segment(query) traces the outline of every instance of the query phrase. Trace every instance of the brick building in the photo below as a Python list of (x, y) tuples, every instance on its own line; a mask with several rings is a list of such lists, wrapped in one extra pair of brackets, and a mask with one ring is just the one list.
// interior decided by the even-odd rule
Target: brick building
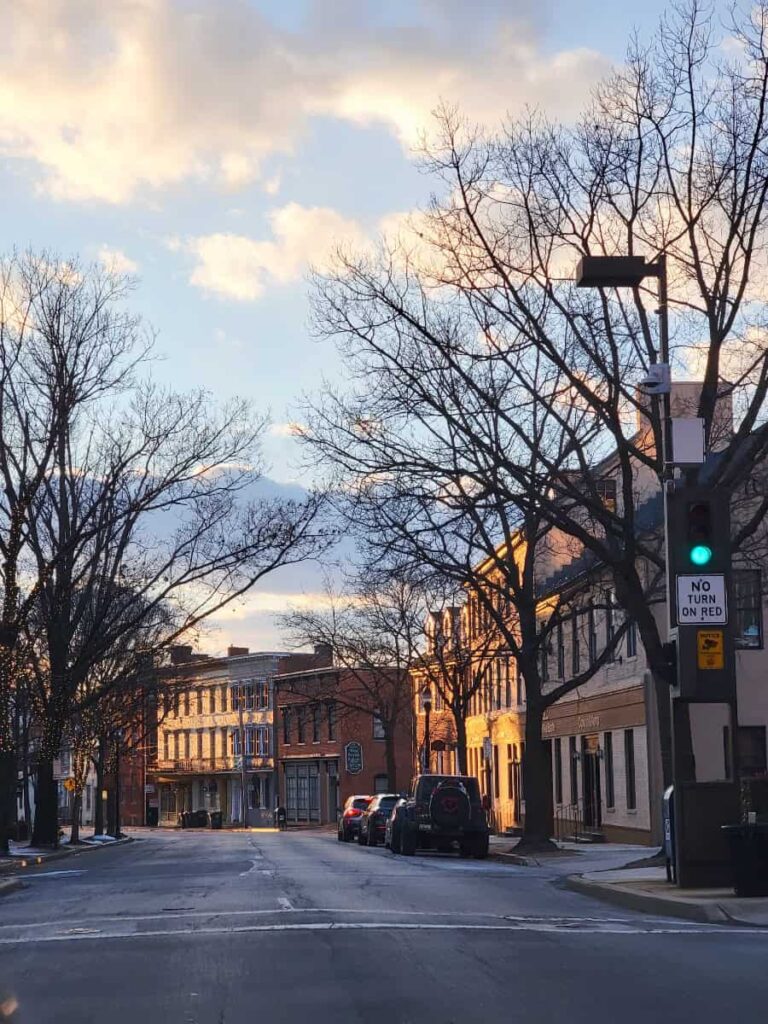
[(349, 693), (358, 690), (360, 672), (329, 666), (324, 669), (282, 674), (275, 679), (275, 692), (278, 711), (276, 726), (280, 802), (286, 809), (288, 822), (333, 823), (346, 798), (353, 794), (398, 791), (407, 787), (413, 764), (413, 722), (409, 701), (405, 701), (403, 712), (398, 718), (392, 732), (395, 778), (387, 769), (385, 733), (380, 717), (362, 706), (354, 707)]

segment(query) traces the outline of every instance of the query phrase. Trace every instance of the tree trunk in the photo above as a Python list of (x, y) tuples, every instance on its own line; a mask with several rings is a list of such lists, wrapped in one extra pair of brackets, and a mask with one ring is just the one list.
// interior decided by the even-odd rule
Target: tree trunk
[(105, 766), (105, 740), (99, 739), (97, 756), (95, 761), (96, 783), (95, 805), (94, 818), (94, 835), (104, 835), (104, 809), (102, 795), (104, 786)]
[(463, 709), (454, 708), (452, 708), (454, 718), (456, 734), (456, 755), (458, 774), (467, 775), (467, 754), (466, 721)]
[(54, 777), (53, 757), (46, 757), (41, 754), (37, 767), (36, 809), (34, 828), (32, 836), (32, 845), (36, 847), (49, 847), (56, 848), (58, 844), (58, 785)]
[(15, 751), (11, 749), (0, 752), (0, 855), (7, 855), (9, 851), (9, 842), (11, 838), (15, 838), (16, 814), (17, 764)]
[(78, 845), (80, 842), (80, 818), (82, 803), (82, 791), (78, 791), (73, 795), (72, 810), (72, 816), (71, 833), (69, 845)]
[(526, 708), (526, 720), (525, 731), (526, 743), (522, 768), (523, 797), (525, 801), (525, 815), (522, 837), (516, 849), (521, 852), (538, 852), (557, 849), (551, 838), (553, 831), (553, 812), (551, 766), (548, 743), (542, 738), (543, 707), (529, 703)]
[(398, 792), (397, 765), (395, 751), (395, 747), (394, 724), (391, 728), (387, 728), (385, 734), (385, 758), (388, 780), (389, 792)]

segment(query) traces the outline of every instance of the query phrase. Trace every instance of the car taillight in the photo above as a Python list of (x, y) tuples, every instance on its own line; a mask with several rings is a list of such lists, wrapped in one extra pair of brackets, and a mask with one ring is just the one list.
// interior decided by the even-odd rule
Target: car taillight
[(344, 812), (344, 817), (357, 817), (362, 815), (362, 811), (356, 808), (350, 808)]

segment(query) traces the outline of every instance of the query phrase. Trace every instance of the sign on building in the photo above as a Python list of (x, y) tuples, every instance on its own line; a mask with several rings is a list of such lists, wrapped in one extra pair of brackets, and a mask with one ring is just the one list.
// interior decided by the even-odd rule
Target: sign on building
[(724, 630), (697, 630), (697, 667), (702, 670), (722, 670), (724, 666)]
[(361, 744), (356, 741), (351, 741), (345, 745), (345, 767), (348, 774), (359, 774), (363, 768), (363, 753)]
[(682, 626), (687, 625), (727, 624), (727, 614), (725, 576), (721, 574), (711, 574), (707, 575), (677, 575), (677, 614), (678, 624)]

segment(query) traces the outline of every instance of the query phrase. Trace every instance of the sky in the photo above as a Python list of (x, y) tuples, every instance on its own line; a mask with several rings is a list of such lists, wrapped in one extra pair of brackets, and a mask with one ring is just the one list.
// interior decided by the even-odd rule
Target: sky
[[(0, 207), (3, 251), (30, 247), (104, 263), (137, 277), (132, 303), (158, 333), (156, 377), (181, 389), (206, 386), (220, 399), (243, 394), (273, 418), (264, 449), (274, 490), (292, 494), (307, 481), (289, 425), (300, 416), (301, 399), (323, 378), (343, 379), (344, 368), (330, 343), (312, 339), (308, 321), (308, 267), (325, 267), (335, 244), (362, 245), (427, 201), (431, 184), (414, 162), (414, 147), (439, 102), (456, 103), (470, 119), (491, 126), (528, 104), (567, 120), (577, 114), (595, 82), (622, 59), (630, 32), (651, 33), (665, 5), (661, 0), (607, 5), (601, 0), (3, 0), (0, 4)], [(292, 603), (320, 600), (323, 567), (311, 564), (274, 575), (242, 605), (220, 617), (206, 643), (215, 651), (235, 642), (258, 650), (284, 647), (274, 616)]]

